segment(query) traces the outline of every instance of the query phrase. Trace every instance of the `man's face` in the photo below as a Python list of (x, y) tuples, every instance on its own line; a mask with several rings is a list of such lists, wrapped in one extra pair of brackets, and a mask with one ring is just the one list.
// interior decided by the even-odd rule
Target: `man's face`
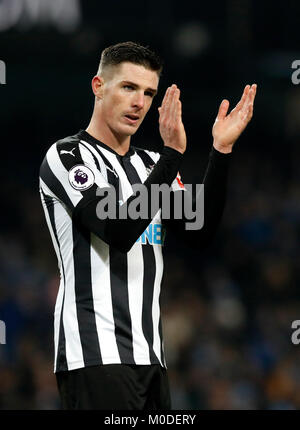
[(104, 82), (102, 90), (101, 109), (104, 121), (113, 132), (121, 136), (130, 136), (134, 134), (141, 124), (152, 103), (153, 98), (157, 91), (159, 80), (157, 73), (142, 66), (127, 62), (125, 62), (112, 68), (112, 75), (107, 79), (104, 78)]

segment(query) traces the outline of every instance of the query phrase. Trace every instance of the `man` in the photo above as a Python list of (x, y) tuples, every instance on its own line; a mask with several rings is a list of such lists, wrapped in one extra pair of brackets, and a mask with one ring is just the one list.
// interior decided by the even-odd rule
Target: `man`
[[(172, 210), (169, 219), (162, 219), (161, 211), (144, 219), (120, 218), (121, 209), (133, 202), (139, 193), (133, 191), (134, 184), (143, 184), (149, 192), (153, 184), (171, 185), (173, 200), (176, 193), (188, 193), (181, 182), (178, 171), (186, 146), (186, 136), (181, 116), (180, 92), (175, 84), (168, 88), (159, 111), (159, 127), (164, 146), (160, 154), (130, 146), (131, 136), (137, 131), (149, 109), (157, 90), (162, 67), (160, 59), (146, 47), (128, 41), (109, 47), (103, 51), (98, 72), (91, 82), (95, 99), (94, 110), (88, 127), (76, 134), (54, 143), (48, 151), (40, 169), (40, 190), (43, 207), (58, 259), (61, 278), (55, 309), (55, 370), (63, 409), (170, 409), (170, 397), (163, 346), (159, 301), (161, 281), (163, 273), (162, 245), (165, 229), (199, 248), (209, 241), (221, 217), (225, 199), (227, 168), (233, 145), (251, 118), (256, 87), (247, 85), (240, 101), (234, 110), (227, 116), (229, 102), (225, 99), (221, 104), (213, 129), (214, 140), (209, 163), (203, 183), (205, 187), (205, 223), (202, 229), (195, 231), (185, 229), (185, 219), (176, 219)], [(100, 190), (116, 190), (118, 202), (113, 203), (117, 217), (100, 218), (99, 208), (106, 197)]]

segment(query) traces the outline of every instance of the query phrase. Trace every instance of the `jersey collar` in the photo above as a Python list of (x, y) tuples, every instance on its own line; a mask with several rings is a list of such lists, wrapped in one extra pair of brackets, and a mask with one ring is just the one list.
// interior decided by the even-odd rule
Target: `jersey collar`
[(122, 156), (115, 151), (110, 147), (92, 136), (85, 130), (81, 129), (78, 134), (79, 138), (85, 140), (89, 143), (94, 146), (97, 145), (102, 147), (111, 152), (118, 157), (124, 158), (128, 158), (132, 156), (135, 152), (133, 147), (131, 145), (129, 148), (128, 152)]

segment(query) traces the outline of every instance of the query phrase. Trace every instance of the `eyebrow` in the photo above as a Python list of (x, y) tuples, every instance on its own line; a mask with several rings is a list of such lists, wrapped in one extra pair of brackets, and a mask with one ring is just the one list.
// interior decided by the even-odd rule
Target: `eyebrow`
[[(128, 84), (131, 85), (136, 88), (137, 88), (140, 86), (130, 81), (123, 81), (120, 83), (124, 84)], [(149, 91), (153, 93), (153, 95), (156, 95), (157, 94), (157, 90), (152, 88), (146, 88), (145, 91)]]

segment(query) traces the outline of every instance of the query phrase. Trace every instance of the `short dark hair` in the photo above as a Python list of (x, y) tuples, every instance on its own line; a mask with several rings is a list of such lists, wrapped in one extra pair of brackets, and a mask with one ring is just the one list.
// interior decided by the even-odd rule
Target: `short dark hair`
[(137, 43), (128, 41), (109, 46), (102, 51), (98, 72), (102, 72), (107, 66), (115, 66), (120, 64), (124, 62), (129, 62), (140, 65), (144, 66), (146, 68), (157, 72), (158, 76), (160, 76), (163, 67), (163, 63), (160, 57), (146, 46), (141, 45)]

